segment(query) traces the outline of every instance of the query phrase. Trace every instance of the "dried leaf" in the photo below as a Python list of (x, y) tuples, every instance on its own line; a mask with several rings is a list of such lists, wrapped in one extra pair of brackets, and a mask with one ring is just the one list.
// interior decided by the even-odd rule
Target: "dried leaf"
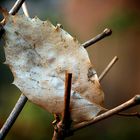
[(8, 15), (6, 22), (5, 29), (5, 44), (6, 64), (9, 64), (14, 75), (14, 84), (27, 96), (29, 100), (51, 112), (51, 113), (62, 114), (63, 109), (64, 91), (65, 71), (71, 72), (73, 75), (72, 83), (71, 100), (70, 109), (71, 107), (71, 116), (73, 121), (78, 122), (89, 120), (96, 116), (103, 108), (101, 106), (104, 99), (104, 95), (99, 83), (97, 75), (89, 59), (87, 52), (81, 44), (65, 31), (58, 26), (54, 26), (48, 21), (41, 21), (36, 17), (32, 19), (24, 16), (25, 15), (16, 15), (14, 16)]

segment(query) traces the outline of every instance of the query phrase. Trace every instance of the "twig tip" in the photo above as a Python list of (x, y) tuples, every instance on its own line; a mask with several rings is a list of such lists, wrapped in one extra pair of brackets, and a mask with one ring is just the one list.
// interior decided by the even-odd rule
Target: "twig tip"
[(138, 104), (140, 104), (140, 95), (136, 95), (134, 100), (136, 100), (134, 101)]
[(112, 30), (108, 28), (106, 28), (103, 32), (108, 36), (112, 34)]

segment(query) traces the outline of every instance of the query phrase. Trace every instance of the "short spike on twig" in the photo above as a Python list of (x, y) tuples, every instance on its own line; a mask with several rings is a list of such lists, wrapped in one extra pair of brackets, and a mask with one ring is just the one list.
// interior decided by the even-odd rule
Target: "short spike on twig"
[(63, 26), (59, 23), (58, 23), (55, 28), (56, 31), (59, 31), (59, 29), (63, 29)]

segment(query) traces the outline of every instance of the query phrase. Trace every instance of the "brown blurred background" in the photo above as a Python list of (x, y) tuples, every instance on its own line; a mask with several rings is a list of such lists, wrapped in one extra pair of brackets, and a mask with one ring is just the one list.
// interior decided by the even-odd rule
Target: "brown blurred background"
[[(55, 24), (58, 22), (62, 24), (65, 30), (77, 38), (82, 43), (86, 41), (101, 32), (107, 27), (112, 29), (113, 35), (95, 44), (87, 49), (91, 60), (98, 74), (98, 76), (115, 55), (119, 56), (119, 60), (111, 70), (101, 82), (102, 87), (105, 93), (105, 108), (112, 108), (124, 102), (132, 97), (136, 94), (140, 94), (140, 20), (140, 1), (138, 0), (75, 0), (44, 0), (40, 1), (34, 0), (28, 0), (27, 3), (31, 17), (37, 16), (43, 20), (49, 19)], [(128, 117), (129, 118), (114, 116), (76, 133), (68, 139), (73, 140), (77, 139), (82, 140), (86, 139), (103, 140), (101, 139), (110, 140), (135, 140), (140, 138), (140, 119)], [(8, 135), (7, 134), (6, 140), (30, 139), (41, 140), (51, 139), (53, 131), (51, 123), (53, 119), (52, 115), (40, 108), (28, 102)], [(0, 56), (1, 63), (0, 66), (0, 125), (2, 126), (8, 115), (12, 109), (20, 94), (20, 91), (12, 84), (13, 78), (8, 68), (2, 64), (4, 60), (4, 56), (1, 41)], [(0, 0), (0, 5), (10, 10), (15, 1), (5, 0)], [(128, 110), (129, 112), (137, 110), (140, 111), (140, 107), (135, 108)], [(22, 13), (21, 9), (20, 13)]]

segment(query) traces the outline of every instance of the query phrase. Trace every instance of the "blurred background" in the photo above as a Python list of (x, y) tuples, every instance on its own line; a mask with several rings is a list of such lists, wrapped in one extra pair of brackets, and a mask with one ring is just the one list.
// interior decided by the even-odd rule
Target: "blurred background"
[[(138, 0), (74, 0), (28, 0), (27, 4), (29, 11), (31, 17), (37, 16), (43, 20), (49, 19), (53, 24), (60, 23), (63, 25), (64, 29), (77, 38), (82, 43), (102, 32), (107, 27), (112, 29), (113, 33), (110, 37), (106, 38), (90, 47), (87, 50), (94, 67), (99, 75), (115, 55), (119, 56), (119, 60), (111, 70), (104, 78), (101, 82), (102, 87), (105, 93), (105, 107), (110, 109), (128, 100), (136, 94), (140, 94), (140, 1)], [(66, 139), (75, 140), (77, 139), (82, 140), (88, 139), (89, 140), (96, 140), (134, 140), (139, 139), (140, 135), (140, 119), (133, 117), (126, 117), (114, 116), (109, 118), (87, 128), (79, 131), (74, 134), (75, 135)], [(6, 140), (22, 140), (26, 139), (41, 140), (51, 140), (53, 132), (53, 129), (51, 123), (53, 120), (53, 116), (47, 112), (32, 103), (28, 102), (9, 133), (6, 138)], [(20, 90), (11, 84), (13, 80), (12, 74), (7, 66), (3, 64), (5, 58), (1, 41), (0, 50), (0, 120), (0, 127), (2, 126), (20, 95)], [(16, 0), (0, 0), (0, 6), (9, 9), (13, 6)], [(127, 111), (129, 112), (140, 111), (140, 107), (139, 106)]]

